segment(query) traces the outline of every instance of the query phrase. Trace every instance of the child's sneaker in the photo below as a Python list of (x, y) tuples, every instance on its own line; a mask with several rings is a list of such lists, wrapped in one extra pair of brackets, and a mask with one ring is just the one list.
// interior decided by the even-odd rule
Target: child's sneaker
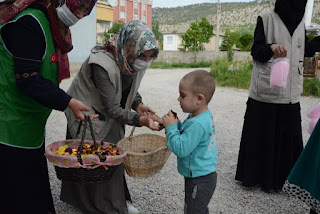
[(134, 207), (131, 202), (127, 201), (128, 214), (138, 214), (139, 213), (137, 209), (137, 208)]

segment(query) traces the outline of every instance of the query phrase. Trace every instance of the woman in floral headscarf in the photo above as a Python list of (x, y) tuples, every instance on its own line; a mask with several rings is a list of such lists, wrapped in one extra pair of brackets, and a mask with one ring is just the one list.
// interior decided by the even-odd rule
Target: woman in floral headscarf
[(76, 118), (83, 119), (82, 111), (88, 111), (89, 108), (60, 89), (58, 85), (61, 80), (70, 76), (67, 54), (72, 48), (71, 36), (69, 26), (74, 25), (76, 21), (89, 14), (94, 5), (96, 0), (69, 0), (65, 2), (54, 0), (8, 0), (0, 3), (0, 110), (0, 160), (2, 164), (0, 181), (3, 185), (0, 198), (1, 212), (14, 214), (27, 213), (43, 214), (48, 213), (55, 213), (49, 182), (47, 163), (44, 154), (45, 125), (48, 117), (53, 109), (63, 111), (69, 106)]
[[(125, 24), (114, 37), (103, 46), (98, 46), (93, 48), (90, 55), (83, 64), (79, 72), (73, 81), (67, 93), (80, 100), (85, 104), (92, 107), (92, 113), (99, 115), (99, 119), (92, 121), (96, 138), (107, 142), (116, 143), (124, 137), (125, 128), (125, 124), (138, 127), (145, 126), (153, 130), (160, 130), (159, 126), (155, 125), (154, 121), (160, 121), (160, 119), (153, 115), (154, 111), (149, 107), (144, 105), (138, 91), (141, 80), (146, 70), (151, 64), (158, 54), (155, 37), (150, 28), (143, 21), (132, 21)], [(127, 210), (126, 201), (131, 201), (124, 177), (123, 164), (116, 169), (109, 182), (100, 184), (81, 184), (62, 181), (61, 200), (80, 208), (85, 213), (95, 214), (124, 213), (134, 213), (138, 211), (130, 205)], [(69, 109), (66, 113), (68, 124), (68, 129), (67, 138), (76, 138), (76, 134), (79, 122), (73, 115)], [(92, 138), (88, 129), (86, 139)]]

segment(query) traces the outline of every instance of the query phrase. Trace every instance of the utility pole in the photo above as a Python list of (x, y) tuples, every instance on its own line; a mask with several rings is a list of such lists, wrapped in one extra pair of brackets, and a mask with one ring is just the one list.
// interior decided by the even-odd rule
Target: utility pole
[(308, 0), (306, 5), (305, 12), (305, 25), (309, 27), (311, 25), (311, 21), (312, 17), (313, 9), (314, 0)]
[(221, 7), (220, 0), (217, 0), (217, 17), (216, 32), (216, 52), (219, 52), (219, 41), (220, 27), (220, 23)]

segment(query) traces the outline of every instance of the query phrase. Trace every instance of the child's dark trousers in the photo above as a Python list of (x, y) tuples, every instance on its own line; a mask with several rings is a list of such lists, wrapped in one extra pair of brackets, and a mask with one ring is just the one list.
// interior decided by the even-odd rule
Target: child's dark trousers
[(208, 214), (209, 212), (208, 207), (207, 207), (214, 192), (216, 187), (217, 179), (217, 174), (218, 173), (214, 172), (207, 175), (199, 177), (193, 178), (185, 178), (185, 195), (184, 214)]

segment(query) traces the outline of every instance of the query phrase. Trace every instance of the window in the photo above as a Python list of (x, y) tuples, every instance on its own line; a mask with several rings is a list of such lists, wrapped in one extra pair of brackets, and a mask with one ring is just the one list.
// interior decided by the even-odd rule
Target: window
[(133, 19), (134, 20), (138, 20), (138, 14), (134, 14)]
[(137, 9), (138, 8), (138, 4), (137, 1), (134, 1), (134, 9)]
[(120, 18), (125, 19), (125, 12), (124, 11), (120, 11)]
[(142, 21), (146, 22), (146, 16), (144, 14), (142, 17)]
[(173, 42), (173, 37), (171, 36), (167, 36), (167, 44), (172, 44)]
[(142, 10), (144, 11), (146, 7), (144, 3), (142, 5)]
[(120, 0), (120, 4), (121, 6), (125, 6), (125, 0)]

